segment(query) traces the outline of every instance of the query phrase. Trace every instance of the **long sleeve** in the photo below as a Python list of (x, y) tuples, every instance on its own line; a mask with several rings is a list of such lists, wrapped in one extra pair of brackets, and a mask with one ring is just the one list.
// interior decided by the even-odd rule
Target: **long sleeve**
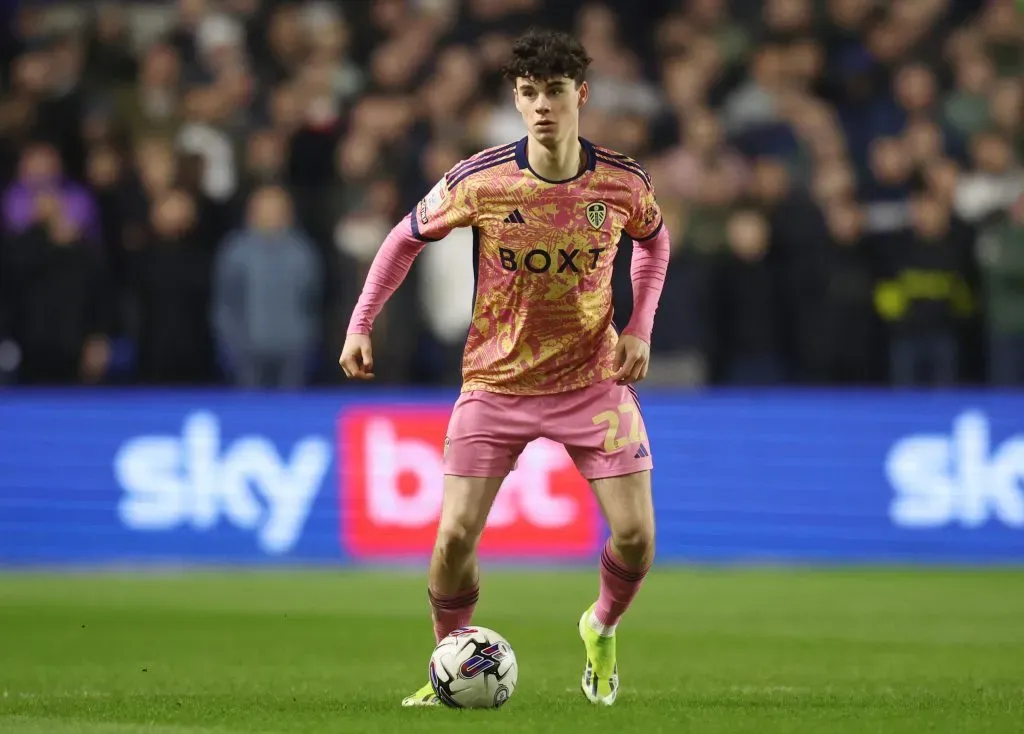
[(415, 259), (427, 243), (415, 237), (410, 218), (407, 214), (389, 233), (373, 260), (360, 296), (358, 300), (349, 323), (348, 334), (369, 334), (376, 319), (387, 300), (402, 283), (408, 274)]
[(666, 227), (662, 225), (654, 236), (646, 240), (634, 242), (630, 272), (633, 291), (633, 309), (630, 320), (622, 332), (650, 343), (654, 319), (666, 277), (670, 248), (670, 237)]

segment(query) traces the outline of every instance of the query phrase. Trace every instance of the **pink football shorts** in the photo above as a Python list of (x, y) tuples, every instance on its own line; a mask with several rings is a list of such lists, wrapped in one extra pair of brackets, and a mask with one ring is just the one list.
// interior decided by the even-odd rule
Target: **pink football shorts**
[(562, 444), (585, 479), (596, 479), (623, 475), (652, 469), (653, 465), (645, 427), (634, 388), (606, 380), (584, 388), (546, 395), (517, 396), (477, 390), (463, 392), (455, 403), (446, 436), (444, 464), (446, 474), (477, 477), (503, 477), (514, 468), (518, 457), (528, 443), (538, 438), (545, 438)]

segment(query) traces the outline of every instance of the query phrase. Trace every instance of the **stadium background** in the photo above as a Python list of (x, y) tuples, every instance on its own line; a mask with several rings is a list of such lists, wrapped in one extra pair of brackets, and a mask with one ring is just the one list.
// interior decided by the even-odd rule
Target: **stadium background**
[[(688, 560), (1021, 561), (1024, 557), (1024, 404), (1013, 390), (1024, 378), (1024, 84), (1024, 21), (1008, 2), (809, 0), (575, 3), (534, 0), (370, 0), (347, 3), (183, 0), (179, 3), (8, 4), (0, 109), (3, 234), (0, 262), (0, 419), (0, 560), (7, 562), (328, 562), (423, 559), (440, 504), (438, 463), (473, 293), (467, 231), (428, 247), (374, 331), (378, 378), (372, 385), (343, 385), (335, 358), (366, 269), (385, 233), (455, 160), (521, 134), (520, 121), (496, 72), (514, 34), (536, 22), (574, 30), (594, 57), (582, 134), (637, 157), (651, 170), (675, 243), (643, 396), (656, 462), (661, 559)], [(484, 547), (492, 556), (539, 561), (592, 559), (603, 538), (592, 500), (560, 451), (539, 443), (502, 496)], [(624, 241), (617, 288), (617, 321), (629, 319), (628, 243)]]
[[(606, 0), (365, 0), (313, 2), (181, 0), (177, 2), (0, 2), (0, 730), (28, 734), (438, 731), (437, 719), (394, 706), (421, 681), (430, 644), (423, 576), (441, 500), (440, 460), (473, 286), (467, 231), (427, 247), (375, 329), (376, 382), (345, 385), (335, 364), (346, 322), (369, 263), (386, 232), (452, 163), (482, 147), (521, 137), (520, 121), (495, 73), (512, 36), (536, 21), (577, 31), (595, 60), (582, 134), (638, 158), (652, 174), (675, 244), (654, 338), (651, 379), (640, 388), (655, 461), (659, 563), (622, 628), (623, 697), (611, 712), (587, 712), (573, 687), (582, 661), (569, 627), (596, 591), (595, 564), (605, 533), (588, 490), (557, 445), (534, 443), (504, 486), (482, 544), (488, 562), (477, 619), (511, 639), (522, 663), (521, 689), (498, 718), (445, 718), (443, 730), (559, 732), (1005, 732), (1020, 731), (1024, 538), (1024, 114), (1024, 20), (1009, 0)], [(617, 322), (629, 318), (628, 266), (616, 278)]]

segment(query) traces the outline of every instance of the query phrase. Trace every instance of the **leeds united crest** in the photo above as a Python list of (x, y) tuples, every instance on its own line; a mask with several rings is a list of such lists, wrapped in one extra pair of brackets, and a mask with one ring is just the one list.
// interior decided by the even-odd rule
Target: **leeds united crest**
[(607, 213), (606, 205), (602, 202), (590, 203), (586, 208), (586, 215), (589, 222), (595, 229), (599, 229), (605, 221)]

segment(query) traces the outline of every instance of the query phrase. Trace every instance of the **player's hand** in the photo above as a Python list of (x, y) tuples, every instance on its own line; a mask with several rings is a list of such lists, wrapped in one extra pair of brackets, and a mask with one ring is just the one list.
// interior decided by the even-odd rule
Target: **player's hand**
[(346, 377), (365, 380), (374, 379), (371, 341), (369, 335), (359, 334), (349, 334), (346, 338), (339, 360), (340, 365)]
[(650, 358), (650, 348), (648, 344), (639, 338), (629, 335), (621, 335), (616, 346), (616, 358), (615, 362), (616, 372), (613, 377), (619, 384), (626, 385), (635, 383), (644, 379), (647, 375)]

